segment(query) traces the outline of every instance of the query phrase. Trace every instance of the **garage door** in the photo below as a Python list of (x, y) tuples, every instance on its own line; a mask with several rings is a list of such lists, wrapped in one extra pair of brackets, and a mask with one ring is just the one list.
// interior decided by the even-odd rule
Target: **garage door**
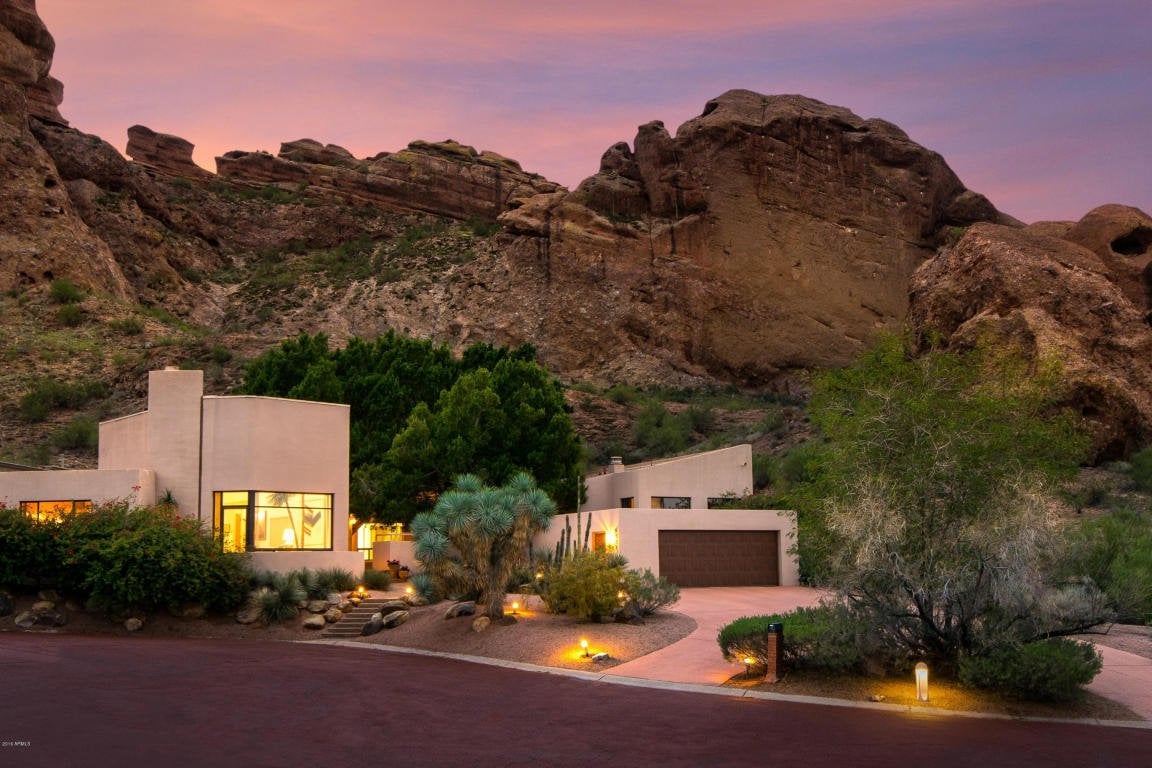
[(681, 587), (732, 586), (779, 586), (778, 531), (737, 531), (660, 530), (659, 535), (659, 561), (660, 575)]

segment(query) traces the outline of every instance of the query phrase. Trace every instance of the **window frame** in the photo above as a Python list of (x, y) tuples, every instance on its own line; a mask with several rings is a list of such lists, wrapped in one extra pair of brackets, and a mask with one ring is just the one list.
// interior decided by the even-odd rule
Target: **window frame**
[[(297, 552), (334, 551), (335, 535), (335, 494), (327, 492), (307, 491), (272, 491), (248, 489), (244, 490), (231, 489), (213, 491), (213, 534), (220, 537), (223, 533), (224, 514), (226, 509), (241, 510), (240, 503), (224, 504), (224, 494), (246, 494), (245, 515), (244, 548), (235, 548), (228, 551), (247, 552)], [(261, 509), (269, 509), (268, 505), (257, 504), (260, 495), (280, 495), (291, 497), (321, 496), (327, 499), (327, 521), (321, 517), (320, 522), (326, 527), (326, 546), (302, 546), (303, 542), (298, 546), (256, 546), (257, 511)], [(306, 509), (302, 503), (300, 507), (285, 507), (286, 510)], [(298, 537), (304, 539), (304, 535)]]

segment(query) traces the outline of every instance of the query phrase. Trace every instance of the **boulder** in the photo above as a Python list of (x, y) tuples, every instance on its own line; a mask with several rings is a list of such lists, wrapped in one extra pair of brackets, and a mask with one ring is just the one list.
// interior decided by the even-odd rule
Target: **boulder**
[(374, 613), (367, 622), (362, 625), (360, 633), (361, 636), (368, 636), (377, 633), (383, 629), (384, 625), (383, 616), (379, 613)]
[(259, 606), (253, 603), (249, 603), (237, 611), (236, 616), (236, 621), (241, 624), (250, 624), (254, 623), (259, 619), (260, 613)]
[(465, 601), (456, 603), (449, 607), (445, 614), (445, 619), (451, 619), (463, 616), (470, 616), (475, 614), (475, 601)]
[(42, 590), (37, 593), (37, 600), (53, 603), (57, 603), (60, 602), (60, 595), (54, 590), (49, 589), (47, 590)]
[(387, 629), (394, 628), (406, 622), (410, 616), (410, 612), (405, 610), (390, 613), (384, 616), (382, 622), (382, 628)]
[(324, 628), (327, 624), (324, 616), (320, 615), (312, 615), (303, 620), (303, 628), (311, 630), (316, 630)]
[(416, 592), (410, 594), (406, 594), (403, 599), (404, 603), (409, 606), (416, 607), (428, 605), (428, 600)]
[(56, 605), (55, 601), (42, 599), (33, 603), (30, 609), (34, 612), (40, 612), (54, 609)]
[(327, 623), (335, 623), (341, 620), (344, 614), (337, 608), (333, 607), (324, 612), (323, 617)]
[(135, 617), (130, 617), (124, 621), (124, 626), (127, 631), (131, 633), (137, 632), (143, 628), (144, 622), (141, 618)]
[(346, 601), (345, 597), (339, 592), (331, 592), (326, 597), (327, 601), (330, 606), (338, 607)]
[(379, 606), (378, 610), (382, 615), (386, 615), (395, 612), (409, 609), (409, 603), (404, 600), (389, 600), (384, 602)]
[(323, 613), (329, 609), (329, 603), (325, 600), (308, 600), (304, 606), (308, 612), (316, 614)]
[(21, 611), (13, 620), (15, 625), (26, 629), (36, 625), (36, 615), (31, 611)]
[(471, 625), (472, 630), (477, 633), (487, 630), (491, 623), (490, 617), (485, 616), (479, 616), (474, 619)]

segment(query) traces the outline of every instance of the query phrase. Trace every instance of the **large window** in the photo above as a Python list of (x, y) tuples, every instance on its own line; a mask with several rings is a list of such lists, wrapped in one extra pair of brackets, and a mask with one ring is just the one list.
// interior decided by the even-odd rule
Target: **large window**
[(20, 508), (23, 513), (35, 520), (44, 522), (61, 520), (64, 515), (80, 512), (83, 513), (90, 512), (92, 508), (92, 500), (50, 500), (46, 501), (20, 501)]
[(332, 494), (256, 491), (219, 491), (214, 493), (214, 532), (222, 537), (225, 550), (234, 552), (268, 550), (332, 550)]

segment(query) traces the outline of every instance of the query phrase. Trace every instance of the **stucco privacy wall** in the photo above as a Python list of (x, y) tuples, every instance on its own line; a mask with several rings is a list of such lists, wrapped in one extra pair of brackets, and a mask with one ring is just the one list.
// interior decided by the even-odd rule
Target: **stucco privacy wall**
[(23, 501), (73, 500), (90, 500), (96, 503), (126, 499), (131, 499), (141, 504), (155, 504), (156, 494), (155, 474), (148, 469), (129, 469), (114, 471), (88, 470), (65, 470), (0, 472), (0, 501), (13, 508)]
[(633, 497), (637, 508), (650, 508), (652, 497), (687, 497), (691, 499), (689, 506), (696, 508), (707, 508), (708, 499), (728, 495), (742, 497), (752, 493), (752, 446), (744, 444), (704, 453), (629, 466), (609, 465), (601, 474), (586, 476), (587, 499), (580, 509), (587, 510), (609, 509), (619, 507), (623, 498)]
[[(659, 530), (700, 530), (778, 531), (780, 586), (799, 586), (799, 567), (795, 555), (789, 552), (796, 540), (795, 515), (789, 511), (771, 510), (743, 510), (689, 509), (681, 510), (612, 508), (582, 513), (582, 522), (585, 526), (591, 514), (591, 531), (617, 531), (617, 550), (628, 559), (629, 568), (649, 568), (659, 576)], [(567, 517), (576, 538), (577, 514), (555, 516), (548, 531), (535, 539), (534, 546), (554, 548), (562, 533)]]
[(250, 490), (325, 493), (333, 495), (332, 551), (283, 551), (251, 553), (254, 567), (284, 571), (300, 568), (341, 567), (358, 573), (364, 566), (362, 553), (348, 550), (348, 495), (350, 436), (350, 409), (347, 405), (251, 396), (203, 397), (203, 462), (199, 506), (202, 521), (211, 526), (215, 491)]

